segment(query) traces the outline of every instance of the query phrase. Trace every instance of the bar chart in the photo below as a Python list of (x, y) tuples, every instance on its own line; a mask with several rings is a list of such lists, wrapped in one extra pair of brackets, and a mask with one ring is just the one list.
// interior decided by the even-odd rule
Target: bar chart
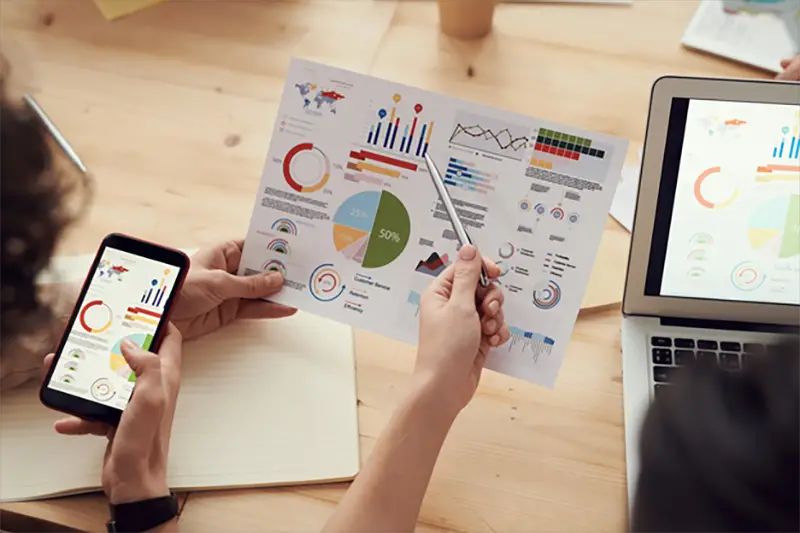
[(420, 166), (414, 163), (368, 150), (354, 150), (350, 152), (344, 177), (346, 181), (371, 183), (377, 185), (382, 185), (386, 179), (401, 179), (406, 172), (416, 172)]
[(497, 174), (488, 172), (478, 169), (474, 163), (466, 160), (451, 157), (448, 162), (444, 180), (445, 184), (466, 190), (476, 192), (482, 194), (486, 194), (495, 189), (495, 183), (498, 178)]
[[(427, 152), (434, 127), (434, 121), (425, 121), (420, 114), (423, 110), (423, 106), (417, 102), (413, 107), (413, 115), (411, 119), (401, 117), (402, 112), (399, 105), (403, 100), (402, 95), (396, 93), (393, 97), (394, 104), (389, 111), (385, 108), (376, 109), (377, 120), (370, 125), (366, 137), (366, 144), (377, 147), (417, 157), (423, 157)], [(407, 115), (411, 113), (410, 109), (405, 111)]]
[(772, 157), (778, 159), (782, 158), (789, 159), (796, 159), (800, 158), (800, 136), (796, 132), (795, 134), (781, 139), (773, 148), (772, 153)]
[[(160, 284), (157, 279), (153, 279), (150, 283), (150, 287), (146, 289), (142, 295), (140, 302), (155, 307), (162, 307), (165, 302), (164, 298), (169, 288), (166, 284), (166, 279), (162, 278)], [(165, 278), (169, 274), (169, 269), (165, 269), (164, 273)]]

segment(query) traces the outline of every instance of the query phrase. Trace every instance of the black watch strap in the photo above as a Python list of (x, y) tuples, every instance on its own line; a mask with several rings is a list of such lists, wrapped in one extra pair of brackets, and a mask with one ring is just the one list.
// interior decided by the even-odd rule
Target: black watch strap
[(147, 531), (165, 523), (175, 517), (179, 510), (177, 498), (173, 492), (169, 496), (162, 497), (116, 505), (109, 505), (111, 519), (107, 524), (107, 532), (112, 533), (139, 533)]

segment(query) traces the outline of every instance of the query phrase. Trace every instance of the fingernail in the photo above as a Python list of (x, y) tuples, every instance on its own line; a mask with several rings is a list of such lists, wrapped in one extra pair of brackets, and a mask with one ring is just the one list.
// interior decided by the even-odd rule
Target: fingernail
[(489, 312), (490, 310), (491, 315), (495, 315), (499, 309), (499, 302), (495, 300), (491, 302), (490, 302), (488, 306)]
[(122, 342), (123, 346), (129, 350), (134, 350), (138, 348), (138, 346), (131, 340), (127, 338), (125, 338)]
[(275, 286), (279, 285), (283, 283), (283, 277), (281, 273), (276, 271), (270, 271), (266, 277), (267, 283), (271, 286)]
[(499, 345), (500, 339), (499, 335), (495, 335), (490, 338), (490, 345), (494, 346), (495, 347)]
[(476, 249), (473, 245), (467, 244), (463, 245), (459, 251), (459, 257), (463, 260), (470, 261), (475, 258), (477, 253)]

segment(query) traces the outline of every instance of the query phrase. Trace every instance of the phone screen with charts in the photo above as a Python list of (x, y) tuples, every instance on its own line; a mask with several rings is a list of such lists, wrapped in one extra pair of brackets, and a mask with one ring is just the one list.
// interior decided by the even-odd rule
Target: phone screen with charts
[(151, 349), (174, 293), (182, 278), (183, 269), (179, 266), (106, 245), (101, 249), (95, 265), (86, 282), (81, 299), (77, 305), (52, 369), (46, 387), (52, 390), (122, 411), (126, 406), (132, 394), (136, 377), (122, 355), (121, 344), (126, 337), (144, 349)]

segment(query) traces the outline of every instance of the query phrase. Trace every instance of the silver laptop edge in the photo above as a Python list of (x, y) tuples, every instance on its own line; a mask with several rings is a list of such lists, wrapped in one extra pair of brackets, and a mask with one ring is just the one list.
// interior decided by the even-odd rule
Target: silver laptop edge
[[(733, 80), (675, 77), (663, 77), (656, 81), (652, 90), (630, 254), (622, 308), (624, 316), (621, 335), (625, 434), (629, 509), (632, 505), (639, 468), (639, 434), (651, 397), (651, 360), (648, 332), (660, 327), (661, 318), (687, 319), (699, 321), (758, 324), (779, 330), (796, 328), (800, 322), (800, 307), (796, 305), (653, 295), (645, 294), (659, 195), (667, 145), (673, 99), (796, 105), (800, 113), (800, 84), (753, 80)], [(762, 343), (768, 333), (742, 332), (743, 338)], [(691, 329), (675, 329), (676, 335)], [(683, 136), (685, 131), (671, 133)], [(665, 275), (662, 268), (660, 284)], [(797, 144), (800, 153), (800, 135)]]

